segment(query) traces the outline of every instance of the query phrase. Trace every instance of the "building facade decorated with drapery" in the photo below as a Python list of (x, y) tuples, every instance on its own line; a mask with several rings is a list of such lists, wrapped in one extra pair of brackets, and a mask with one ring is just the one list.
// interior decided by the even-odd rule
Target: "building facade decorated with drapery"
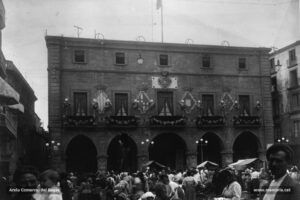
[(177, 169), (197, 166), (201, 161), (210, 160), (224, 166), (239, 159), (258, 157), (265, 161), (265, 152), (267, 144), (273, 143), (273, 128), (268, 55), (269, 49), (261, 48), (197, 45), (90, 39), (45, 36), (48, 52), (49, 112), (49, 130), (54, 140), (60, 142), (60, 148), (53, 152), (52, 164), (62, 170), (84, 172), (100, 170), (131, 171), (137, 170), (150, 160), (154, 160), (164, 165)]

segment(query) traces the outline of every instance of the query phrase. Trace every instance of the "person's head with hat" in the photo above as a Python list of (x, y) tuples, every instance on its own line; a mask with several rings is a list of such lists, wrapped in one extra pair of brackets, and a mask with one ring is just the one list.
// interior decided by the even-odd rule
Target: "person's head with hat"
[(291, 164), (293, 157), (293, 151), (288, 145), (284, 144), (274, 144), (267, 150), (266, 155), (268, 161), (269, 167), (270, 170), (275, 179), (277, 179), (283, 176), (287, 173), (288, 166)]

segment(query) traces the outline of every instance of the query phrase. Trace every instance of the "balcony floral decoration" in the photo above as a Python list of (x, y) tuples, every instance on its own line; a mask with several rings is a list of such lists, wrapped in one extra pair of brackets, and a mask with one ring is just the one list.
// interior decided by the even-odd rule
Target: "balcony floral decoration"
[(96, 124), (95, 118), (92, 116), (67, 116), (65, 120), (64, 121), (64, 125), (67, 126), (71, 126), (75, 127), (82, 126), (95, 126)]
[(138, 125), (138, 118), (134, 116), (108, 116), (110, 117), (106, 117), (105, 120), (106, 125), (111, 126), (128, 126), (126, 127), (130, 126), (135, 127)]
[(223, 116), (200, 116), (202, 117), (198, 117), (196, 121), (196, 125), (199, 127), (218, 127), (223, 126), (225, 125), (225, 121)]
[(196, 108), (199, 106), (200, 102), (196, 101), (196, 100), (193, 96), (190, 91), (193, 89), (190, 88), (186, 90), (190, 90), (185, 92), (182, 98), (179, 102), (179, 103), (181, 110), (185, 112), (186, 113), (190, 113)]
[(112, 106), (112, 104), (110, 100), (104, 90), (98, 90), (97, 93), (96, 97), (93, 100), (92, 105), (94, 110), (98, 112), (98, 114), (104, 114), (105, 111), (109, 110)]
[(135, 98), (132, 104), (133, 109), (137, 110), (142, 114), (144, 114), (152, 108), (153, 108), (155, 104), (153, 100), (154, 99), (150, 99), (145, 91), (140, 91), (136, 99)]
[(256, 116), (234, 116), (233, 119), (233, 125), (236, 126), (242, 127), (247, 126), (252, 126), (250, 127), (254, 126), (256, 127), (261, 125), (260, 117)]
[(184, 117), (180, 116), (154, 116), (150, 117), (150, 125), (155, 126), (166, 126), (170, 127), (174, 126), (184, 126), (186, 123), (186, 119)]

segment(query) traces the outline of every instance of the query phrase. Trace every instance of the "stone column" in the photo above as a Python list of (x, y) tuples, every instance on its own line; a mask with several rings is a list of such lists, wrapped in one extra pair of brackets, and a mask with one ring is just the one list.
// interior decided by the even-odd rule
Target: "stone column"
[(149, 161), (149, 159), (148, 155), (144, 153), (145, 154), (141, 154), (137, 155), (138, 167), (139, 170), (141, 170), (144, 164)]
[(197, 167), (197, 151), (193, 150), (195, 151), (188, 151), (186, 154), (186, 162), (187, 168)]
[(233, 152), (230, 150), (225, 150), (221, 152), (222, 162), (222, 167), (224, 167), (232, 163), (233, 163)]
[(97, 163), (98, 171), (103, 172), (105, 172), (107, 169), (107, 157), (109, 156), (105, 155), (101, 155), (97, 156)]

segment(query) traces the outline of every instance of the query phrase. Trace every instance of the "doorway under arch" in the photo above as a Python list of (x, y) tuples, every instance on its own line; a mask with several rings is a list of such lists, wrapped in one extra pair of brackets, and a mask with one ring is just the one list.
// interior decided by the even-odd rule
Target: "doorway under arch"
[(113, 170), (117, 172), (125, 172), (123, 171), (129, 172), (133, 172), (137, 170), (137, 147), (133, 139), (131, 138), (126, 134), (122, 134), (117, 136), (110, 142), (107, 152), (108, 156), (107, 165), (107, 169), (109, 170)]
[(183, 139), (177, 135), (175, 134), (169, 133), (165, 133), (157, 136), (153, 139), (153, 144), (150, 143), (149, 148), (149, 160), (153, 160), (158, 162), (172, 169), (184, 169), (186, 164), (186, 145)]
[(253, 158), (258, 157), (258, 150), (260, 145), (259, 140), (253, 133), (249, 132), (243, 132), (237, 137), (233, 145), (233, 161), (238, 161), (236, 160), (242, 159)]
[(66, 167), (67, 171), (72, 172), (82, 173), (95, 172), (97, 171), (97, 150), (93, 142), (87, 137), (82, 135), (78, 135), (73, 138), (70, 142), (67, 147), (66, 154)]
[[(212, 132), (208, 132), (202, 136), (203, 141), (198, 140), (197, 153), (197, 158), (198, 164), (202, 163), (204, 161), (211, 161), (217, 163), (220, 167), (222, 164), (221, 152), (223, 149), (223, 144), (221, 140), (216, 134)], [(205, 142), (206, 140), (207, 142), (207, 143)]]

